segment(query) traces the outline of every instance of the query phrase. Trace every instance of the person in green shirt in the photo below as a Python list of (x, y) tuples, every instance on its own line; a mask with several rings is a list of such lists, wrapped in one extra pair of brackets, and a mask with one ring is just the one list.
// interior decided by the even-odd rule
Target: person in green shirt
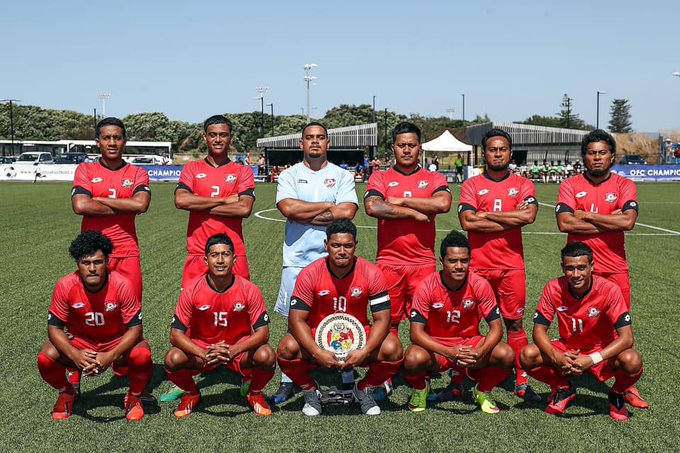
[(541, 169), (536, 159), (530, 169), (530, 175), (532, 180), (538, 180), (542, 179), (540, 177)]
[(456, 159), (454, 163), (456, 171), (456, 182), (460, 182), (461, 184), (464, 180), (463, 173), (463, 162), (461, 154), (458, 154)]

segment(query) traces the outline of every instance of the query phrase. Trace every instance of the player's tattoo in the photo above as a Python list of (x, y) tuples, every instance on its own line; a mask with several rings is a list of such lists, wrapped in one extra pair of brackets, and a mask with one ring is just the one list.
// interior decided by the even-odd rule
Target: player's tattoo
[(310, 223), (314, 225), (326, 225), (330, 224), (333, 220), (335, 220), (334, 216), (330, 210), (328, 210), (321, 213), (314, 217)]

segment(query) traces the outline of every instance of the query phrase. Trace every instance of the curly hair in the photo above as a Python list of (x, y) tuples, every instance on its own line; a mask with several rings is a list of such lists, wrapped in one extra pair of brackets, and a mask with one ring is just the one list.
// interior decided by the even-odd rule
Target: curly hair
[(351, 234), (354, 240), (356, 241), (357, 230), (355, 225), (351, 221), (347, 219), (338, 219), (329, 224), (326, 230), (326, 236), (328, 241), (333, 234), (341, 234), (346, 233)]
[(107, 257), (112, 253), (113, 245), (110, 239), (99, 231), (87, 230), (76, 237), (72, 242), (69, 248), (69, 253), (75, 261), (79, 261), (81, 258), (94, 255), (97, 251), (101, 250), (103, 254)]
[(455, 230), (450, 231), (446, 237), (442, 240), (440, 248), (440, 256), (442, 259), (446, 256), (447, 250), (449, 247), (466, 248), (470, 253), (471, 247), (468, 240), (466, 236), (460, 232)]

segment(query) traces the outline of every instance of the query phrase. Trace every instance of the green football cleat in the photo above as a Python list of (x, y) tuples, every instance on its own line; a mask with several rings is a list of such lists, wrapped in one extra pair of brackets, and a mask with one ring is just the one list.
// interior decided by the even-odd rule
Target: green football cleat
[(168, 391), (160, 396), (160, 402), (172, 402), (178, 400), (184, 396), (185, 391), (181, 389), (174, 384), (173, 387)]
[(500, 411), (496, 404), (488, 393), (482, 392), (477, 389), (477, 385), (472, 389), (473, 395), (476, 401), (480, 406), (481, 410), (485, 413), (490, 414), (496, 414), (500, 412)]
[(429, 393), (429, 384), (424, 389), (420, 390), (414, 390), (414, 391), (409, 400), (408, 408), (413, 412), (422, 412), (426, 410), (427, 406), (427, 397)]

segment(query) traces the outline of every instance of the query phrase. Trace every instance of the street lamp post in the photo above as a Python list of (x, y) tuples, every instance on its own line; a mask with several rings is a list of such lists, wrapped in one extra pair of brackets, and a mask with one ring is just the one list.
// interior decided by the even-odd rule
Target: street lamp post
[(607, 92), (601, 91), (597, 91), (597, 98), (596, 117), (596, 129), (599, 129), (599, 113), (600, 95), (603, 94), (607, 94)]
[[(13, 103), (21, 101), (18, 99), (2, 99), (0, 102), (7, 103), (9, 104), (10, 122), (11, 147), (12, 156), (14, 153), (14, 132), (13, 109)], [(3, 146), (3, 156), (5, 156), (5, 149)]]
[(102, 118), (106, 118), (106, 102), (111, 96), (111, 94), (107, 93), (102, 93), (98, 95), (98, 96), (101, 101), (102, 108), (101, 112)]
[(272, 127), (272, 136), (274, 136), (275, 120), (274, 114), (274, 110), (273, 108), (274, 104), (272, 103), (266, 105), (271, 108)]
[(461, 94), (462, 98), (462, 118), (463, 124), (465, 121), (465, 94)]
[(318, 78), (310, 75), (310, 71), (314, 68), (318, 66), (317, 64), (306, 64), (302, 67), (305, 71), (304, 79), (306, 83), (306, 93), (307, 97), (306, 101), (307, 113), (307, 121), (309, 124), (310, 120), (310, 83)]

